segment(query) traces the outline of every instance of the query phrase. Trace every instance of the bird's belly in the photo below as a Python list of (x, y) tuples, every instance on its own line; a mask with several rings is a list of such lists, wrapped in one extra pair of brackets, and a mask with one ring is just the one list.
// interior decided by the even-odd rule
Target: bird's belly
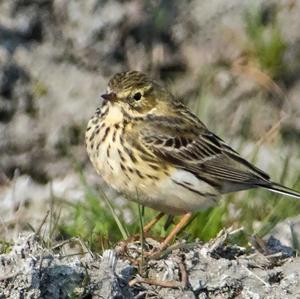
[(165, 177), (155, 181), (148, 178), (141, 179), (140, 177), (134, 176), (125, 177), (122, 173), (122, 168), (118, 171), (116, 167), (114, 172), (107, 168), (100, 172), (106, 182), (115, 189), (124, 194), (126, 194), (128, 199), (138, 202), (147, 207), (149, 207), (165, 213), (175, 215), (184, 214), (188, 212), (195, 212), (199, 210), (204, 210), (215, 204), (219, 197), (219, 193), (205, 182), (197, 180), (195, 184), (185, 185), (188, 181), (189, 173), (186, 176), (185, 184), (179, 184), (172, 179), (173, 176)]
[[(134, 165), (126, 164), (125, 168), (121, 166), (123, 162), (121, 160), (116, 149), (110, 145), (110, 157), (107, 156), (107, 149), (108, 145), (103, 144), (99, 149), (99, 157), (93, 162), (98, 172), (109, 185), (118, 191), (126, 194), (128, 199), (136, 201), (143, 205), (166, 213), (175, 215), (190, 212), (195, 212), (199, 210), (203, 210), (215, 204), (220, 194), (212, 187), (203, 181), (199, 180), (195, 176), (188, 172), (183, 170), (175, 170), (171, 171), (170, 175), (152, 174), (156, 179), (150, 178), (146, 176), (143, 170), (143, 166), (138, 163)], [(132, 172), (127, 172), (130, 167), (137, 170)], [(140, 172), (140, 177), (136, 172)]]
[(149, 186), (148, 190), (143, 193), (149, 196), (140, 197), (139, 201), (144, 205), (166, 213), (175, 215), (178, 214), (183, 214), (189, 212), (195, 212), (199, 210), (204, 210), (216, 204), (220, 196), (219, 192), (217, 191), (211, 186), (205, 182), (200, 180), (190, 173), (184, 170), (175, 169), (170, 176), (163, 179), (153, 186)]

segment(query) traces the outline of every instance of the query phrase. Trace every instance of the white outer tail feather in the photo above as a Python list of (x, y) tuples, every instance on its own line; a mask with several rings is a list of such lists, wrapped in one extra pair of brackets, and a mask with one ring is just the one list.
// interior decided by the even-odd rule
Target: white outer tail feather
[(267, 189), (272, 192), (281, 194), (295, 198), (300, 199), (300, 193), (294, 190), (279, 184), (273, 182), (272, 181), (270, 186), (260, 186)]

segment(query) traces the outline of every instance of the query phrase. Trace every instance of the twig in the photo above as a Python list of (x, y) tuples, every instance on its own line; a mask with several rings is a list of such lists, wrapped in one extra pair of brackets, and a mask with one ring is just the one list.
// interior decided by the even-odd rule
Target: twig
[(193, 243), (188, 243), (190, 244), (184, 243), (177, 243), (170, 246), (166, 249), (162, 251), (155, 252), (150, 252), (147, 254), (147, 258), (153, 260), (157, 260), (163, 256), (165, 256), (170, 253), (174, 250), (179, 249), (189, 249), (194, 247), (196, 245)]
[(19, 271), (9, 274), (0, 276), (0, 281), (6, 280), (17, 276), (20, 272), (21, 271)]
[(269, 130), (257, 141), (255, 145), (256, 147), (257, 148), (262, 145), (262, 144), (273, 136), (280, 128), (282, 122), (287, 118), (287, 114), (284, 114)]
[(167, 288), (182, 288), (182, 283), (177, 281), (171, 280), (173, 281), (164, 281), (152, 279), (150, 279), (138, 277), (138, 278), (133, 279), (127, 284), (131, 287), (135, 285), (135, 284), (142, 283), (146, 283), (146, 284), (159, 286)]
[(183, 288), (185, 288), (187, 286), (188, 280), (188, 273), (187, 273), (185, 264), (183, 260), (183, 257), (181, 257), (180, 261), (178, 263), (179, 268), (181, 275), (181, 283)]
[(270, 284), (266, 282), (256, 274), (252, 271), (248, 269), (245, 265), (240, 265), (244, 268), (245, 268), (248, 273), (253, 276), (261, 282), (267, 287), (269, 288), (270, 286)]
[(59, 256), (59, 260), (60, 259), (76, 256), (80, 256), (85, 255), (90, 253), (87, 251), (85, 252), (81, 252), (69, 254), (61, 256)]

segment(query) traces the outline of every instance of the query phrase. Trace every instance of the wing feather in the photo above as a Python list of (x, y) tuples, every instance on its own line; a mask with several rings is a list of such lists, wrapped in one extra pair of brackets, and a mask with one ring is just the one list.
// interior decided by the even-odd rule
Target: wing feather
[(163, 161), (191, 172), (201, 179), (206, 181), (218, 188), (220, 192), (230, 192), (254, 187), (258, 184), (269, 182), (269, 176), (265, 173), (244, 159), (221, 139), (209, 131), (201, 122), (186, 122), (182, 119), (175, 117), (170, 121), (161, 117), (151, 117), (151, 121), (146, 125), (144, 129), (140, 130), (140, 137), (147, 148), (157, 157)]

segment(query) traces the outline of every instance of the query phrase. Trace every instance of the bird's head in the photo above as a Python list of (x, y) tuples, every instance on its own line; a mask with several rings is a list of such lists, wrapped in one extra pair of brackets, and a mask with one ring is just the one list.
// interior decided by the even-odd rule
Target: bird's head
[(157, 114), (166, 113), (170, 110), (170, 106), (172, 101), (172, 95), (163, 87), (158, 83), (154, 81), (144, 74), (136, 71), (129, 71), (115, 74), (108, 83), (107, 92), (101, 96), (102, 98), (111, 105), (120, 107), (124, 112), (131, 116), (143, 116), (149, 114)]

